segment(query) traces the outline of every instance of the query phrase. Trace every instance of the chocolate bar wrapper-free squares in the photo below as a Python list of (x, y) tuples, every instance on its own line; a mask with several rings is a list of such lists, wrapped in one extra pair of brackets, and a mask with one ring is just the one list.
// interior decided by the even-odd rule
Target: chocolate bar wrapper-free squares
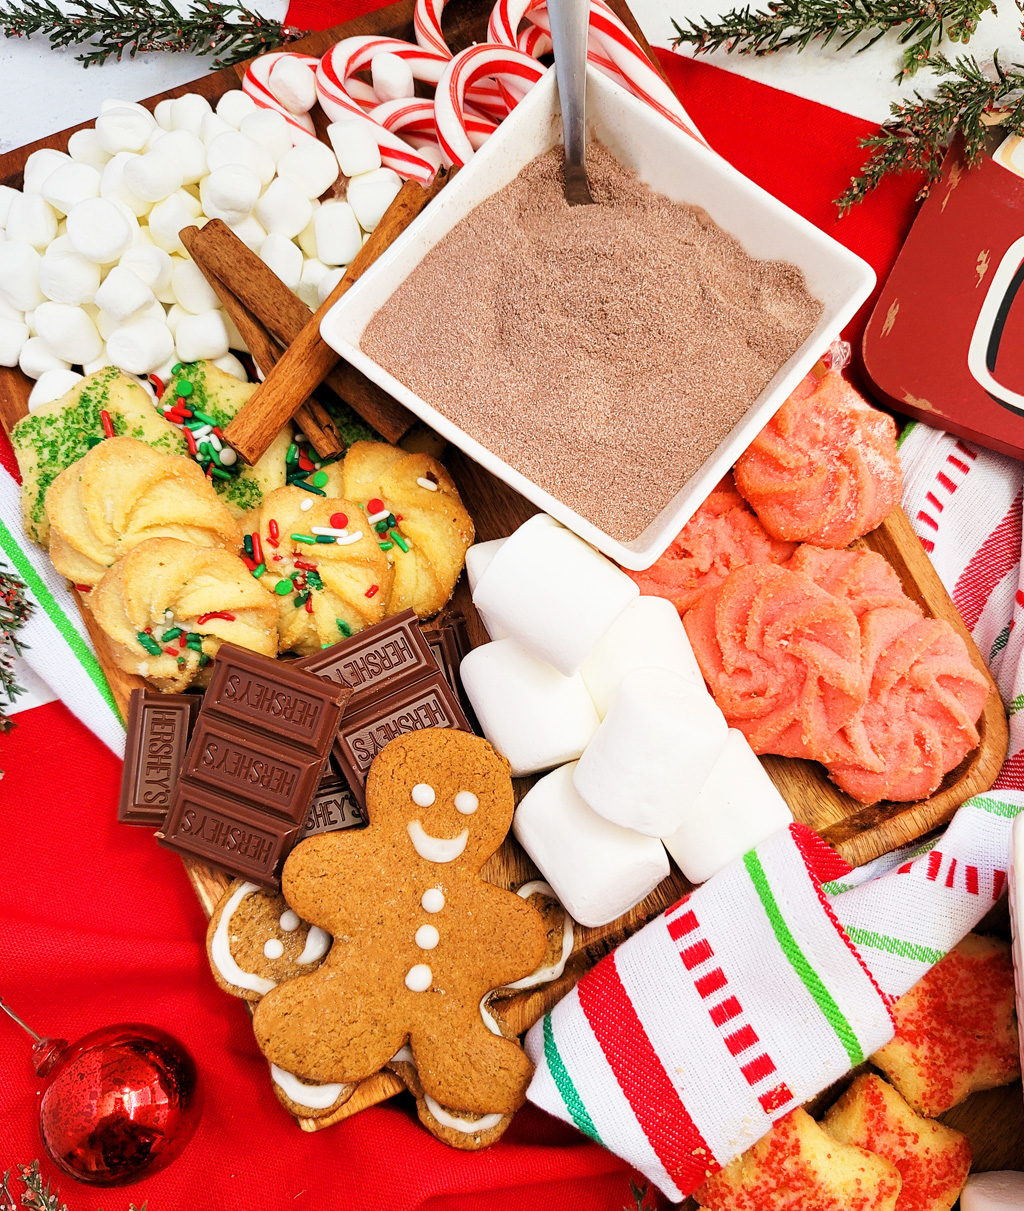
[(132, 691), (129, 703), (126, 748), (117, 818), (120, 822), (155, 827), (162, 824), (167, 814), (195, 721), (202, 701), (199, 696), (190, 694), (172, 695), (145, 689)]

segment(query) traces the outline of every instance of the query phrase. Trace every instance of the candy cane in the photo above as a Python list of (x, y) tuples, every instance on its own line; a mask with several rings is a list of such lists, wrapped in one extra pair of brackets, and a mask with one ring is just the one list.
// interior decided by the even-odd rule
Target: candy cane
[(552, 52), (553, 46), (549, 35), (537, 26), (530, 24), (517, 35), (517, 44), (519, 49), (535, 58), (539, 58), (543, 55)]
[[(388, 130), (402, 134), (409, 139), (416, 137), (425, 138), (438, 143), (434, 102), (424, 99), (404, 98), (382, 103), (369, 112), (368, 116)], [(482, 116), (473, 114), (468, 107), (464, 115), (466, 132), (475, 151), (498, 128), (496, 123)]]
[(257, 57), (247, 67), (242, 84), (242, 89), (254, 102), (257, 106), (280, 113), (293, 129), (293, 138), (298, 131), (305, 135), (315, 135), (315, 126), (308, 114), (296, 115), (286, 108), (275, 96), (270, 86), (270, 74), (275, 64), (288, 57), (308, 65), (312, 72), (320, 62), (316, 57), (292, 52), (273, 52)]
[(515, 48), (497, 44), (487, 43), (470, 47), (451, 58), (437, 87), (435, 99), (435, 118), (439, 143), (448, 163), (461, 166), (475, 153), (466, 127), (465, 106), (467, 91), (473, 83), (483, 77), (500, 78), (499, 82), (531, 86), (544, 75), (546, 69), (529, 56)]
[(414, 11), (414, 28), (416, 41), (421, 48), (439, 53), (447, 59), (453, 57), (444, 37), (441, 27), (441, 16), (447, 0), (416, 0)]

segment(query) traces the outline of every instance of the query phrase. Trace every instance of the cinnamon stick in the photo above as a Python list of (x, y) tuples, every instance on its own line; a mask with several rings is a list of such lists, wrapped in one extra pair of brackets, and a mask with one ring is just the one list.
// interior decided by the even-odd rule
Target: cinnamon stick
[(446, 183), (452, 174), (442, 170), (429, 187), (424, 188), (413, 182), (406, 182), (377, 227), (327, 299), (305, 324), (266, 379), (236, 416), (226, 432), (228, 441), (246, 461), (255, 462), (269, 445), (283, 423), (293, 415), (298, 405), (338, 364), (339, 356), (320, 338), (320, 323), (329, 310), (361, 275), (409, 224)]

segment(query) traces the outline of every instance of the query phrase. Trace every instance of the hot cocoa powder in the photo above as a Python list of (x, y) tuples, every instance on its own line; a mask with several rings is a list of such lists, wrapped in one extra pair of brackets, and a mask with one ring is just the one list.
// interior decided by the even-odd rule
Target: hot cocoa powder
[(540, 156), (452, 230), (373, 318), (361, 340), (364, 352), (499, 457), (618, 540), (634, 540), (710, 455), (816, 324), (822, 305), (808, 293), (801, 271), (790, 264), (753, 259), (700, 208), (678, 204), (652, 191), (603, 146), (593, 144), (587, 160), (596, 205), (569, 207), (563, 199), (561, 148)]

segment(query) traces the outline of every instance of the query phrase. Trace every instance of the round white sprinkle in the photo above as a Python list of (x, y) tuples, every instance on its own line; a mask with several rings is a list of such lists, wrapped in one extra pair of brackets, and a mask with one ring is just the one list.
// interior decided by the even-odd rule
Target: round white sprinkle
[(300, 923), (300, 919), (297, 913), (293, 909), (288, 909), (280, 916), (279, 925), (282, 930), (286, 932), (292, 932), (297, 928)]
[(430, 967), (424, 964), (416, 964), (408, 971), (405, 978), (405, 985), (412, 991), (421, 992), (429, 989), (432, 982), (432, 973)]
[(417, 806), (424, 807), (429, 807), (434, 803), (436, 798), (434, 789), (428, 784), (421, 783), (415, 785), (412, 790), (411, 795), (413, 801)]
[(432, 888), (425, 891), (422, 897), (421, 902), (422, 908), (429, 913), (436, 913), (441, 911), (445, 905), (445, 898), (443, 893), (440, 889)]
[(220, 460), (223, 466), (230, 466), (235, 464), (237, 460), (237, 455), (234, 449), (226, 446), (221, 453)]
[(301, 501), (300, 505), (300, 509), (305, 512), (309, 510), (313, 507), (313, 502), (310, 498), (306, 498)]
[(284, 954), (284, 945), (279, 939), (269, 939), (265, 944), (264, 949), (264, 953), (267, 958), (273, 960), (278, 959)]
[(455, 795), (454, 804), (457, 810), (462, 814), (467, 815), (472, 814), (478, 809), (479, 803), (479, 799), (473, 792), (465, 791), (460, 791)]
[(432, 925), (426, 924), (418, 928), (415, 935), (415, 942), (418, 947), (425, 950), (432, 950), (439, 944), (439, 931)]

